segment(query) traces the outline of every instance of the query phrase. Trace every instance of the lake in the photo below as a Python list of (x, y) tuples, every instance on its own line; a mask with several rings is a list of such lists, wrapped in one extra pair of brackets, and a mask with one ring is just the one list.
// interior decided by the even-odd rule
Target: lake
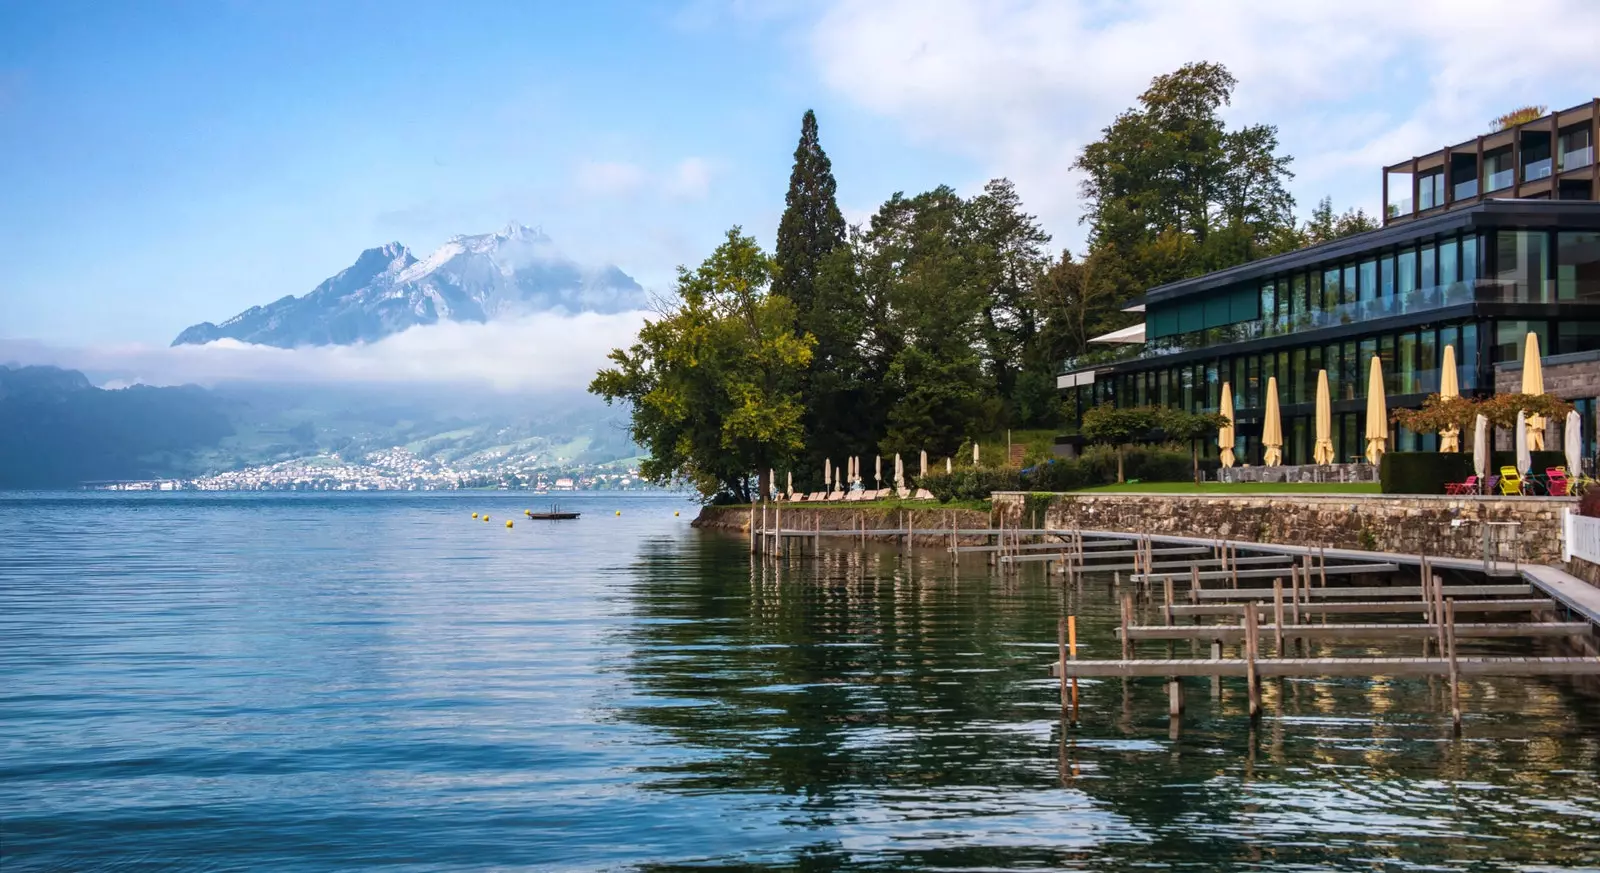
[[(558, 498), (584, 515), (576, 522), (503, 522), (550, 499), (495, 492), (467, 494), (0, 494), (0, 863), (12, 870), (640, 869), (845, 870), (1152, 869), (1571, 870), (1600, 868), (1600, 705), (1565, 681), (1474, 680), (1465, 686), (1462, 736), (1451, 731), (1446, 684), (1425, 680), (1266, 681), (1264, 717), (1249, 721), (1242, 681), (1191, 680), (1184, 721), (1174, 732), (1160, 680), (1082, 682), (1080, 725), (1065, 726), (1048, 666), (1061, 613), (1078, 615), (1084, 657), (1114, 657), (1117, 606), (1110, 579), (1068, 588), (1034, 568), (1012, 579), (991, 578), (986, 562), (877, 546), (789, 562), (752, 561), (745, 540), (692, 530), (693, 505), (671, 497), (588, 494)], [(1463, 644), (1463, 654), (1513, 650), (1504, 643)]]

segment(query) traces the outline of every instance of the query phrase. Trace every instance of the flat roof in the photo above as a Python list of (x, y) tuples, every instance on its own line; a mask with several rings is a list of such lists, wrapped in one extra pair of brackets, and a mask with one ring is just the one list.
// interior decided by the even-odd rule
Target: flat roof
[(1127, 302), (1124, 307), (1146, 306), (1287, 271), (1306, 268), (1327, 261), (1354, 258), (1371, 250), (1401, 245), (1441, 234), (1469, 228), (1536, 227), (1582, 230), (1600, 230), (1600, 202), (1571, 200), (1492, 199), (1391, 225), (1152, 288)]

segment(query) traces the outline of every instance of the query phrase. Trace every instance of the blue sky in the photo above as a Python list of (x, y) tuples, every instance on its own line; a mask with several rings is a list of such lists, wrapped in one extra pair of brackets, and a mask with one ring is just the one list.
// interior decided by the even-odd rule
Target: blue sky
[(1506, 58), (1493, 6), (1429, 1), (1404, 10), (1366, 0), (1299, 5), (1236, 0), (1213, 2), (901, 2), (476, 3), (360, 2), (0, 3), (0, 242), (6, 250), (0, 336), (62, 346), (165, 345), (182, 327), (310, 289), (370, 246), (397, 239), (422, 255), (454, 234), (490, 231), (513, 219), (538, 225), (581, 260), (614, 262), (652, 288), (667, 288), (675, 264), (700, 260), (727, 227), (739, 223), (769, 243), (781, 206), (801, 112), (816, 108), (848, 217), (862, 221), (889, 193), (948, 183), (970, 192), (991, 176), (1008, 175), (1062, 246), (1081, 240), (1071, 157), (1155, 75), (1200, 57), (1226, 62), (1242, 80), (1231, 118), (1278, 123), (1286, 151), (1295, 155), (1302, 212), (1321, 195), (1376, 210), (1379, 164), (1474, 135), (1497, 110), (1529, 101), (1563, 107), (1592, 98), (1600, 80), (1600, 5), (1576, 0), (1531, 0), (1524, 18), (1568, 22), (1534, 58)]

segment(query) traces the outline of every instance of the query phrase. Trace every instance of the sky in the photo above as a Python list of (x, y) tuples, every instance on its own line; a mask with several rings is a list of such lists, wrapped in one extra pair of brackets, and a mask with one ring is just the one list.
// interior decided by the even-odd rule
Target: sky
[[(888, 195), (949, 184), (968, 194), (1005, 175), (1062, 248), (1081, 249), (1084, 231), (1073, 159), (1154, 77), (1195, 59), (1224, 62), (1241, 81), (1226, 115), (1231, 124), (1274, 123), (1297, 174), (1291, 186), (1304, 216), (1320, 197), (1378, 212), (1381, 166), (1480, 134), (1495, 114), (1532, 102), (1562, 109), (1600, 94), (1600, 4), (1589, 0), (1524, 0), (1514, 6), (1467, 0), (1305, 0), (868, 0), (689, 0), (685, 2), (408, 2), (219, 0), (114, 2), (0, 0), (0, 360), (150, 355), (188, 325), (309, 290), (373, 245), (399, 240), (421, 257), (455, 234), (488, 232), (515, 220), (539, 227), (579, 261), (615, 263), (651, 290), (669, 290), (676, 264), (698, 263), (733, 224), (772, 245), (803, 111), (815, 108), (848, 220), (863, 222)], [(1537, 51), (1519, 50), (1505, 36), (1519, 22), (1540, 23)], [(595, 356), (617, 331), (596, 331)]]

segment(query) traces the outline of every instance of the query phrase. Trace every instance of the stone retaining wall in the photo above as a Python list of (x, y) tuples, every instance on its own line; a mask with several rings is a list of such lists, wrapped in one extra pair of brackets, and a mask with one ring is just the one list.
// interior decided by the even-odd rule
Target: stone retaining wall
[[(1009, 493), (994, 495), (995, 508), (1011, 526), (1036, 515), (1041, 504), (1048, 527), (1122, 531), (1443, 556), (1473, 559), (1482, 557), (1483, 523), (1512, 521), (1521, 523), (1521, 560), (1559, 566), (1562, 562), (1562, 509), (1576, 505), (1576, 500), (1559, 498), (1467, 498), (1440, 496), (1324, 495), (1033, 494)], [(1513, 556), (1508, 543), (1498, 555), (1508, 560)]]
[[(931, 502), (924, 508), (912, 509), (875, 507), (870, 504), (855, 506), (844, 504), (812, 506), (785, 504), (782, 513), (782, 527), (787, 530), (807, 530), (819, 527), (823, 530), (867, 529), (898, 530), (910, 526), (915, 529), (948, 529), (953, 523), (960, 529), (992, 528), (992, 513), (974, 510), (940, 508), (940, 504)], [(693, 527), (727, 531), (748, 535), (751, 515), (749, 507), (706, 506), (702, 509), (693, 523)], [(913, 545), (949, 546), (948, 535), (930, 536), (914, 536)], [(988, 537), (969, 536), (960, 538), (963, 545), (977, 545), (991, 542)], [(873, 536), (873, 540), (883, 542), (903, 542), (903, 535)], [(776, 516), (769, 507), (768, 523), (776, 525)], [(759, 528), (761, 517), (758, 507), (755, 518)]]

